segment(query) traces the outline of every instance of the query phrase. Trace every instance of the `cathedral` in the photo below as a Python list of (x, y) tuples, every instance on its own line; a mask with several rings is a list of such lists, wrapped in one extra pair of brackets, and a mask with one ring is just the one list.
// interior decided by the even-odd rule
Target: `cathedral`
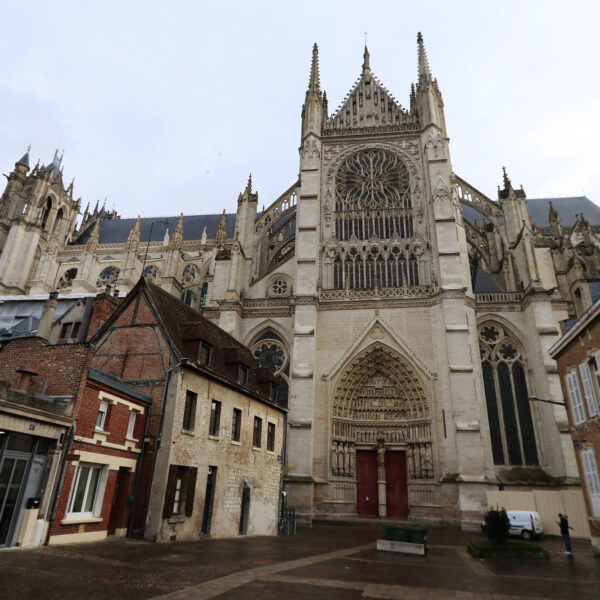
[(0, 303), (15, 298), (45, 298), (56, 291), (64, 301), (93, 295), (112, 285), (125, 294), (144, 276), (193, 307), (251, 349), (258, 361), (274, 371), (289, 405), (284, 478), (287, 501), (303, 518), (365, 516), (419, 519), (467, 525), (479, 522), (488, 490), (554, 485), (576, 489), (579, 485), (571, 438), (556, 366), (547, 351), (567, 327), (600, 296), (600, 209), (586, 198), (528, 199), (523, 188), (514, 188), (505, 170), (495, 199), (489, 198), (453, 171), (442, 96), (419, 33), (417, 40), (418, 80), (411, 86), (408, 106), (400, 105), (374, 74), (366, 47), (360, 76), (336, 111), (331, 112), (320, 82), (317, 45), (313, 47), (308, 86), (302, 108), (298, 179), (290, 178), (290, 187), (261, 211), (250, 179), (239, 195), (236, 214), (124, 219), (98, 206), (81, 214), (81, 201), (63, 179), (62, 157), (56, 153), (50, 164), (30, 164), (29, 150), (14, 166), (0, 201)]

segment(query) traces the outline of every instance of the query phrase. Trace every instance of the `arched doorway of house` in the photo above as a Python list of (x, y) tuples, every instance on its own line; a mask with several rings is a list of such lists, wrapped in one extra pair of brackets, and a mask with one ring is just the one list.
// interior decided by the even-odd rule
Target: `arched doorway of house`
[(356, 486), (356, 511), (361, 516), (407, 518), (409, 514), (409, 489), (411, 484), (432, 480), (434, 475), (432, 445), (430, 407), (421, 379), (412, 365), (398, 353), (384, 344), (377, 342), (358, 354), (345, 369), (335, 389), (331, 412), (331, 435), (330, 478), (331, 482), (347, 482)]

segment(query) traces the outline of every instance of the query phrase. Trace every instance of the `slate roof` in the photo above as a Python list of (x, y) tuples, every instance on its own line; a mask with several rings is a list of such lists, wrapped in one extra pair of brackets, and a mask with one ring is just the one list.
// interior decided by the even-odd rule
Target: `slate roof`
[[(600, 207), (585, 196), (577, 197), (527, 199), (527, 205), (533, 224), (539, 228), (545, 228), (549, 227), (549, 206), (551, 201), (561, 219), (562, 225), (568, 227), (572, 227), (575, 223), (578, 214), (583, 213), (584, 217), (589, 221), (590, 225), (596, 225), (600, 226)], [(480, 224), (489, 222), (485, 216), (470, 206), (462, 204), (462, 209), (463, 217), (472, 224), (476, 218)]]
[[(222, 216), (221, 214), (213, 214), (209, 215), (189, 215), (183, 217), (183, 240), (199, 240), (205, 228), (208, 239), (214, 238)], [(101, 220), (99, 230), (99, 244), (125, 243), (136, 222), (136, 218), (126, 218), (128, 219)], [(151, 229), (152, 230), (151, 242), (163, 241), (167, 227), (171, 238), (179, 221), (179, 216), (169, 217), (149, 217), (140, 219), (140, 243), (146, 243)], [(228, 238), (234, 238), (235, 232), (236, 214), (226, 214), (226, 230)], [(74, 245), (86, 244), (94, 226), (90, 226), (77, 238), (71, 242)]]
[(559, 215), (563, 226), (572, 227), (575, 223), (576, 218), (579, 213), (583, 213), (584, 217), (589, 221), (590, 225), (600, 225), (600, 207), (584, 196), (576, 197), (532, 199), (528, 200), (528, 207), (533, 223), (539, 227), (549, 227), (549, 204), (552, 203)]
[[(235, 387), (241, 387), (231, 375), (228, 363), (238, 362), (248, 366), (248, 382), (244, 390), (262, 401), (286, 408), (283, 402), (267, 399), (260, 390), (259, 382), (269, 381), (276, 382), (276, 378), (270, 370), (261, 368), (251, 351), (232, 336), (203, 316), (197, 311), (153, 283), (142, 277), (118, 308), (116, 313), (105, 324), (95, 337), (101, 337), (106, 329), (110, 328), (111, 322), (121, 311), (125, 310), (131, 300), (139, 293), (144, 293), (155, 310), (178, 360), (185, 359), (193, 363), (200, 370), (217, 375), (220, 380), (226, 380)], [(210, 366), (206, 367), (197, 363), (199, 344), (201, 340), (211, 346)]]
[(480, 267), (477, 267), (472, 283), (474, 293), (492, 293), (503, 292), (504, 290), (498, 286), (496, 282)]

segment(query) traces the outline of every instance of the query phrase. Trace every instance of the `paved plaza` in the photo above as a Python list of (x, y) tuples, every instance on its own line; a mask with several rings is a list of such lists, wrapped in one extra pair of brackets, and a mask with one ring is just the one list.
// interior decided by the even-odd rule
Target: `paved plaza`
[(315, 598), (352, 600), (365, 599), (477, 599), (558, 598), (597, 599), (600, 586), (600, 561), (592, 555), (589, 542), (574, 542), (574, 558), (565, 557), (561, 539), (545, 538), (541, 544), (550, 552), (551, 560), (475, 560), (465, 550), (466, 541), (481, 535), (444, 528), (430, 530), (428, 556), (418, 557), (377, 551), (374, 544), (382, 529), (372, 526), (319, 525), (299, 528), (296, 536), (274, 537), (250, 537), (164, 544), (118, 539), (93, 544), (5, 550), (0, 551), (0, 597), (4, 600), (26, 598), (68, 600), (148, 599), (183, 600), (307, 599)]

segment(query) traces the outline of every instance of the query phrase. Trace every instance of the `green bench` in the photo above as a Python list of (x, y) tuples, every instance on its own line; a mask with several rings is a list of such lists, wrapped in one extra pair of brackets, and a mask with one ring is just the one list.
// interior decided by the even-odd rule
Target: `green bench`
[(377, 550), (424, 555), (427, 553), (426, 543), (428, 530), (423, 528), (409, 526), (391, 525), (383, 525), (383, 538), (377, 540)]

